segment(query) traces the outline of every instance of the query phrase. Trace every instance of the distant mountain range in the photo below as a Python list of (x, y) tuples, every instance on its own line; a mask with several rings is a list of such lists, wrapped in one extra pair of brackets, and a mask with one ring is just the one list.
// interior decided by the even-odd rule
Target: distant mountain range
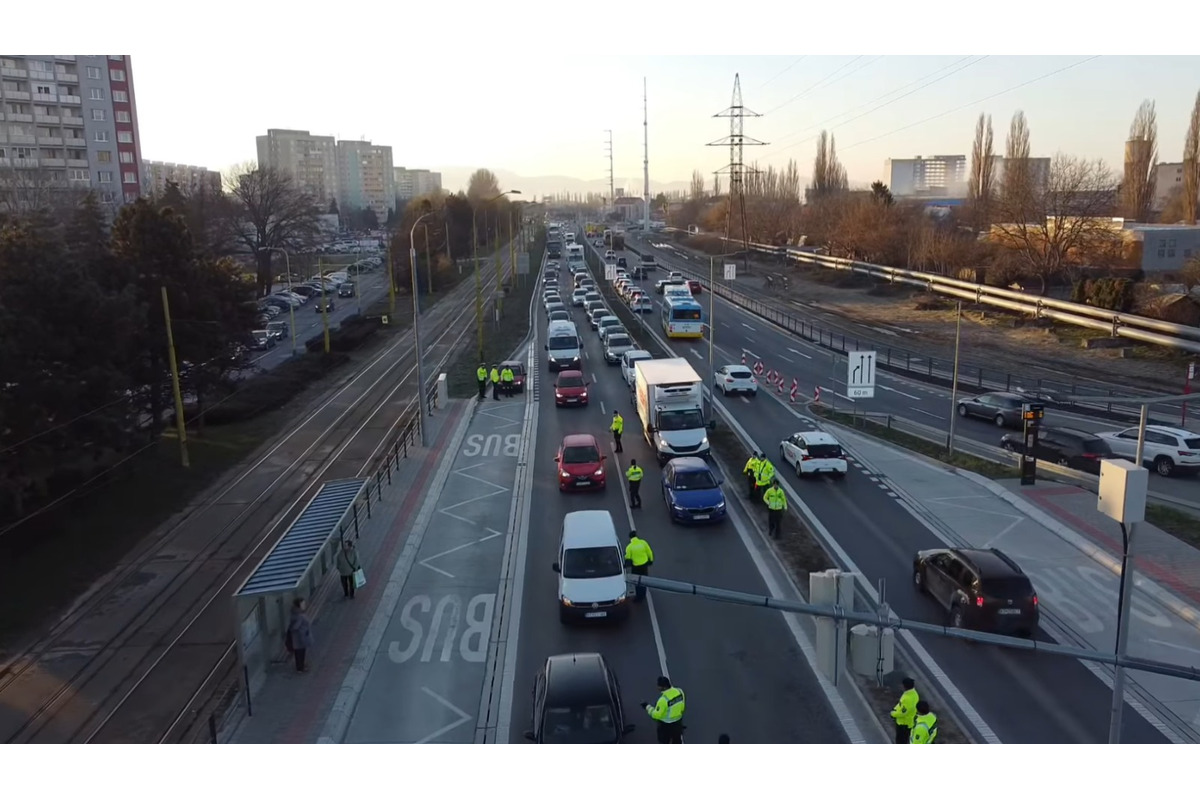
[[(493, 169), (499, 181), (501, 190), (519, 189), (525, 197), (567, 193), (585, 194), (589, 192), (607, 194), (609, 190), (608, 181), (603, 179), (587, 180), (566, 176), (524, 176), (501, 169)], [(453, 192), (466, 189), (470, 176), (478, 167), (443, 166), (432, 168), (442, 174), (442, 184), (445, 190)], [(615, 188), (624, 188), (628, 195), (641, 196), (643, 181), (641, 176), (627, 178), (618, 176), (614, 181)], [(689, 190), (689, 181), (676, 181), (664, 183), (655, 181), (652, 176), (650, 184), (652, 195), (661, 192), (684, 191)]]

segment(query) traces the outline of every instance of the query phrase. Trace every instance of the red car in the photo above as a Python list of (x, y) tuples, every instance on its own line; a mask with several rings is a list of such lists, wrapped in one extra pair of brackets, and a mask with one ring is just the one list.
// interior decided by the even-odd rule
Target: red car
[(693, 295), (698, 295), (702, 293), (702, 287), (701, 283), (697, 280), (688, 280), (687, 284), (690, 291)]
[(589, 401), (588, 390), (588, 383), (584, 378), (583, 373), (578, 370), (564, 370), (558, 373), (555, 384), (555, 403), (557, 407), (572, 406), (587, 406)]
[(523, 392), (525, 378), (523, 362), (517, 361), (503, 361), (498, 367), (502, 372), (506, 367), (512, 370), (513, 376), (514, 392)]
[(572, 434), (565, 437), (555, 458), (560, 491), (604, 489), (606, 484), (604, 468), (605, 456), (601, 454), (600, 447), (595, 437), (590, 434)]

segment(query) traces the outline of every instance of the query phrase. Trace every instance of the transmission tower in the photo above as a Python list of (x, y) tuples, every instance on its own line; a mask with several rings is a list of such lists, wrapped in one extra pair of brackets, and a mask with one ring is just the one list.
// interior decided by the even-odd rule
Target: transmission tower
[(607, 129), (606, 153), (608, 160), (608, 176), (610, 188), (609, 199), (610, 206), (615, 210), (615, 194), (614, 181), (613, 158), (613, 152), (612, 131)]
[(727, 173), (729, 177), (729, 186), (726, 233), (726, 244), (732, 235), (732, 225), (735, 203), (740, 215), (743, 246), (743, 271), (748, 270), (748, 236), (744, 187), (744, 176), (758, 171), (744, 163), (744, 149), (746, 145), (763, 146), (769, 143), (744, 135), (744, 121), (746, 117), (758, 118), (763, 115), (746, 108), (743, 104), (739, 74), (735, 74), (731, 106), (713, 116), (717, 118), (728, 118), (730, 122), (730, 132), (728, 136), (709, 143), (707, 146), (729, 146), (729, 163), (715, 174)]

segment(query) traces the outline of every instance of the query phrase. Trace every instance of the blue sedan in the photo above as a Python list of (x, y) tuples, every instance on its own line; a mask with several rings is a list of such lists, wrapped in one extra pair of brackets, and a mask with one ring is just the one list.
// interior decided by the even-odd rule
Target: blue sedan
[(662, 493), (672, 521), (680, 523), (705, 523), (722, 521), (727, 515), (726, 499), (720, 486), (723, 480), (714, 473), (712, 467), (704, 459), (696, 457), (680, 457), (669, 461), (662, 471)]

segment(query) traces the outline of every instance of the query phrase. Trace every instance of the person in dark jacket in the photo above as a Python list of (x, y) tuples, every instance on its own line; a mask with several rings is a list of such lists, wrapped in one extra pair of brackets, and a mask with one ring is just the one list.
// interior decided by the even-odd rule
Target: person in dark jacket
[(297, 597), (293, 602), (287, 633), (287, 643), (294, 656), (297, 672), (304, 673), (308, 671), (306, 664), (306, 655), (312, 644), (312, 635), (311, 622), (306, 612), (307, 607), (306, 600)]
[(354, 574), (361, 566), (356, 547), (353, 541), (348, 539), (342, 541), (342, 546), (336, 557), (336, 564), (339, 574), (344, 595), (348, 599), (354, 599), (356, 586), (355, 587)]

